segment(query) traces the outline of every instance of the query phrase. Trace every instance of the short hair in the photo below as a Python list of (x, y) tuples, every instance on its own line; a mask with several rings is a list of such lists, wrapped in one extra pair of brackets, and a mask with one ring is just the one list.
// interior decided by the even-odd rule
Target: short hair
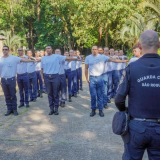
[(103, 51), (103, 47), (98, 47), (98, 49), (102, 49)]
[(9, 51), (9, 47), (7, 46), (2, 46), (8, 48)]
[(52, 50), (54, 48), (50, 45), (48, 45), (44, 48), (49, 47), (51, 47)]
[(92, 48), (95, 47), (97, 47), (98, 50), (98, 46), (97, 45), (93, 45)]
[(109, 51), (109, 47), (103, 47), (105, 48), (103, 49), (107, 48)]
[(27, 50), (27, 52), (32, 52), (32, 50)]
[(131, 49), (133, 50), (139, 48), (138, 46), (135, 46)]

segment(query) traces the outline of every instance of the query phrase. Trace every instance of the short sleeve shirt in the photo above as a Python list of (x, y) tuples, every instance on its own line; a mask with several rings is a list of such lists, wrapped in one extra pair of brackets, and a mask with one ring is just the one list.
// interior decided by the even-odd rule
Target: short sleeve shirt
[(129, 64), (133, 62), (134, 62), (140, 58), (134, 57), (132, 57), (129, 62)]
[[(17, 64), (17, 74), (22, 74), (27, 73), (27, 63), (25, 62), (21, 62)], [(24, 55), (22, 56), (27, 59), (28, 59), (28, 56)]]
[[(35, 65), (35, 69), (36, 71), (40, 71), (41, 69), (41, 62), (36, 62)], [(41, 58), (40, 56), (39, 58)]]
[(104, 72), (105, 61), (106, 62), (107, 62), (109, 58), (108, 56), (98, 54), (97, 56), (93, 56), (92, 54), (88, 56), (87, 56), (85, 60), (85, 65), (86, 63), (89, 67), (89, 75), (92, 76), (99, 76), (103, 74)]
[(11, 78), (16, 76), (17, 70), (17, 64), (19, 64), (22, 58), (16, 56), (10, 55), (6, 58), (2, 57), (4, 56), (0, 57), (0, 77), (3, 78)]
[(48, 74), (59, 74), (60, 65), (63, 61), (64, 63), (66, 59), (66, 56), (64, 56), (56, 54), (51, 54), (53, 55), (48, 56), (50, 55), (46, 55), (46, 56), (42, 58), (41, 63), (41, 68), (43, 68), (43, 73)]

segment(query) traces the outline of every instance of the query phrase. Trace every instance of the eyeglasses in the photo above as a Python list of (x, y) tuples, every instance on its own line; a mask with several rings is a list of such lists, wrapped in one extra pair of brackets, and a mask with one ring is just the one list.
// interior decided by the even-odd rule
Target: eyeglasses
[(8, 51), (8, 49), (3, 49), (3, 51)]

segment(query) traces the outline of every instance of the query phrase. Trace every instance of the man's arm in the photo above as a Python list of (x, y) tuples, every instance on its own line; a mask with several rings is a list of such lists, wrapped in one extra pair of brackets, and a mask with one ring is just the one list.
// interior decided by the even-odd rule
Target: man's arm
[(85, 76), (88, 83), (89, 85), (90, 82), (88, 77), (88, 73), (89, 65), (85, 64)]
[(35, 60), (28, 59), (24, 58), (23, 58), (19, 61), (22, 62), (35, 62)]
[(76, 58), (72, 57), (66, 57), (66, 61), (81, 61), (81, 59), (77, 57)]
[(127, 60), (119, 60), (111, 57), (107, 60), (110, 62), (121, 63), (127, 63), (129, 61)]
[(126, 109), (125, 103), (126, 97), (129, 93), (130, 85), (130, 77), (129, 66), (128, 66), (123, 73), (119, 86), (117, 90), (117, 94), (115, 98), (115, 104), (119, 111), (125, 111)]
[(45, 84), (44, 81), (43, 68), (41, 68), (41, 77), (43, 84)]

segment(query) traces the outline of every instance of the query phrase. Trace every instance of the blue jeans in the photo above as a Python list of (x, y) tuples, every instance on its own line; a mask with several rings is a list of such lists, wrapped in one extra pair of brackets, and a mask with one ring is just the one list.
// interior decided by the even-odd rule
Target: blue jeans
[(66, 97), (66, 78), (65, 74), (61, 74), (63, 75), (60, 75), (60, 83), (59, 96), (59, 100), (63, 103), (65, 103)]
[(108, 89), (108, 74), (106, 73), (104, 74), (103, 75), (103, 80), (104, 84), (103, 89), (103, 105), (106, 105), (108, 101), (108, 95), (107, 97), (108, 93), (107, 95)]
[(4, 79), (6, 78), (1, 78), (1, 80), (2, 86), (1, 84), (4, 94), (6, 103), (8, 111), (18, 110), (17, 109), (17, 104), (16, 89), (16, 82), (15, 77), (11, 77), (13, 78)]
[(33, 73), (28, 73), (29, 81), (29, 92), (30, 100), (36, 100), (37, 98), (37, 77), (36, 72), (31, 72)]
[(39, 90), (43, 91), (43, 85), (41, 77), (41, 71), (36, 71), (37, 77), (37, 90)]
[(71, 87), (71, 91), (72, 95), (77, 94), (77, 73), (75, 69), (73, 72), (72, 70), (72, 74)]
[(103, 75), (96, 77), (90, 76), (90, 81), (89, 86), (91, 98), (91, 109), (96, 109), (96, 103), (97, 105), (99, 109), (99, 110), (103, 110), (103, 85), (104, 87)]
[(108, 79), (108, 93), (107, 97), (108, 95), (108, 100), (112, 100), (111, 99), (113, 96), (113, 81), (112, 77), (113, 79), (112, 75), (112, 71), (108, 72), (107, 71)]
[(125, 160), (142, 160), (143, 155), (145, 151), (146, 149), (148, 153), (149, 160), (160, 160), (160, 125), (159, 123), (149, 122), (144, 122), (133, 120), (131, 120), (129, 125), (129, 129), (130, 141), (124, 145), (125, 150), (122, 159)]
[(49, 106), (51, 110), (52, 110), (55, 108), (53, 107), (58, 108), (59, 104), (59, 92), (60, 82), (60, 78), (59, 74), (49, 74), (51, 75), (47, 74), (44, 74), (44, 79), (47, 92), (48, 96)]
[(29, 87), (29, 82), (28, 73), (23, 73), (25, 74), (17, 74), (17, 81), (19, 89), (20, 97), (20, 104), (23, 105), (24, 105), (24, 103), (28, 105), (29, 103), (29, 95), (28, 91)]
[(77, 92), (81, 87), (82, 89), (82, 68), (78, 68), (77, 71)]
[[(72, 76), (71, 69), (66, 69), (68, 70), (65, 70), (66, 79), (68, 79), (68, 93), (70, 97), (72, 95), (71, 90), (71, 82)], [(67, 89), (66, 90), (67, 92)]]

